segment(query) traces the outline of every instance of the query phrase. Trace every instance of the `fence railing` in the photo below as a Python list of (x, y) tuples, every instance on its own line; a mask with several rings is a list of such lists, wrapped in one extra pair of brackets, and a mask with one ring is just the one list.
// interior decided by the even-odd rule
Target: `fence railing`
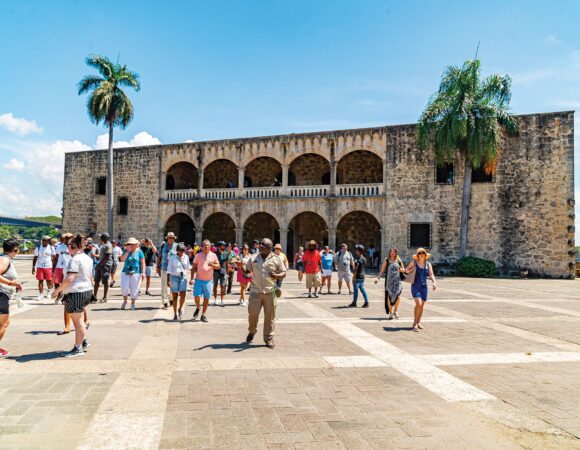
[(203, 194), (205, 199), (218, 200), (223, 200), (232, 199), (236, 198), (236, 189), (232, 188), (224, 189), (218, 188), (216, 189), (204, 189)]
[(361, 184), (341, 185), (337, 185), (337, 196), (341, 197), (360, 196), (379, 196), (383, 194), (383, 183), (374, 183), (372, 184)]
[(328, 196), (330, 190), (330, 186), (326, 185), (321, 185), (319, 186), (292, 186), (288, 187), (288, 194), (290, 197), (299, 198), (324, 197)]
[(250, 188), (244, 188), (244, 194), (245, 198), (267, 199), (268, 198), (276, 198), (280, 197), (281, 192), (282, 188), (280, 187), (252, 187)]

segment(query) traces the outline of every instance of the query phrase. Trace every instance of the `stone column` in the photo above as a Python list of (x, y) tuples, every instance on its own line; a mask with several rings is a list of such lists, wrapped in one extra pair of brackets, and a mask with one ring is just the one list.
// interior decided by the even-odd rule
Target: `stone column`
[(198, 187), (198, 197), (203, 198), (203, 194), (204, 174), (204, 166), (202, 165), (201, 164), (199, 168)]
[(384, 161), (383, 162), (383, 196), (386, 196), (387, 190), (387, 162), (388, 158), (385, 157)]
[(336, 196), (337, 173), (337, 161), (331, 161), (330, 166), (330, 196)]
[(328, 244), (331, 250), (335, 251), (337, 243), (336, 242), (336, 228), (332, 227), (328, 227)]
[[(238, 169), (238, 182), (237, 197), (239, 198), (243, 198), (244, 190), (245, 167), (243, 166), (239, 166)], [(240, 242), (237, 243), (240, 244)]]
[(280, 243), (282, 247), (282, 252), (286, 254), (287, 252), (287, 245), (288, 229), (282, 229), (282, 227), (279, 231), (280, 235)]
[(283, 164), (282, 167), (282, 182), (281, 195), (283, 196), (287, 196), (288, 194), (288, 179), (289, 165), (287, 164)]
[(243, 244), (243, 226), (240, 226), (235, 229), (236, 241), (236, 242), (240, 248), (240, 251)]
[(203, 233), (203, 229), (195, 229), (195, 241), (201, 246), (202, 239)]
[(381, 262), (388, 254), (388, 245), (387, 240), (388, 238), (385, 226), (381, 226), (381, 244), (380, 248), (381, 252), (379, 262), (379, 268), (381, 263)]

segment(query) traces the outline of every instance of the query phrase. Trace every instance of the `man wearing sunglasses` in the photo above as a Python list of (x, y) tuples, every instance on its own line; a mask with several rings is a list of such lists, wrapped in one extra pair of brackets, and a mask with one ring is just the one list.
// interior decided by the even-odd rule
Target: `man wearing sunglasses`
[(239, 268), (247, 275), (252, 274), (252, 280), (248, 307), (249, 333), (245, 341), (249, 344), (252, 342), (257, 330), (261, 309), (264, 308), (264, 324), (263, 335), (266, 346), (272, 349), (274, 348), (276, 297), (275, 291), (277, 290), (276, 282), (283, 279), (286, 275), (286, 269), (279, 257), (272, 252), (273, 244), (271, 240), (266, 238), (261, 240), (259, 247), (259, 253), (251, 256), (245, 265), (241, 262), (237, 263)]

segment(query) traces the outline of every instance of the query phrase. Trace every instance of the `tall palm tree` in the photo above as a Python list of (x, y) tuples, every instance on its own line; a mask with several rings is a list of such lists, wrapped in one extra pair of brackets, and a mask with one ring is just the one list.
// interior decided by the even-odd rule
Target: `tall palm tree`
[(113, 181), (113, 130), (115, 126), (125, 129), (134, 117), (134, 109), (130, 100), (121, 87), (130, 87), (139, 92), (140, 86), (138, 74), (127, 69), (127, 66), (113, 63), (106, 57), (97, 55), (89, 55), (85, 61), (87, 65), (97, 70), (101, 76), (87, 74), (78, 84), (78, 96), (90, 92), (87, 102), (87, 110), (90, 121), (98, 125), (102, 123), (109, 128), (108, 155), (107, 198), (108, 202), (108, 233), (113, 238), (113, 212), (114, 204)]
[(484, 79), (480, 78), (480, 60), (474, 59), (465, 62), (461, 67), (449, 66), (444, 72), (439, 89), (430, 99), (427, 106), (420, 117), (417, 129), (417, 141), (419, 148), (432, 148), (437, 165), (452, 162), (456, 153), (460, 154), (464, 162), (464, 173), (460, 231), (460, 258), (466, 255), (472, 175), (472, 169), (484, 168), (486, 174), (494, 174), (500, 157), (500, 144), (502, 132), (508, 135), (518, 135), (518, 124), (516, 118), (509, 113), (509, 104), (511, 97), (511, 77), (494, 74)]

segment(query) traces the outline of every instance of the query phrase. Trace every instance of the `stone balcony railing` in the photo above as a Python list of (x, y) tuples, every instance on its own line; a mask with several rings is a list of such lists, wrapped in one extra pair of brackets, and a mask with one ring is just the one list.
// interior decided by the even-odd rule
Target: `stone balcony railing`
[[(255, 187), (239, 189), (237, 188), (225, 188), (203, 189), (202, 194), (202, 198), (208, 200), (253, 199), (271, 199), (287, 197), (294, 198), (307, 198), (328, 197), (331, 192), (331, 185), (316, 185), (314, 186), (288, 186), (287, 188), (279, 187)], [(370, 197), (383, 195), (384, 191), (382, 183), (370, 183), (368, 184), (359, 184), (337, 185), (335, 191), (337, 197)], [(168, 201), (185, 201), (199, 199), (198, 193), (198, 189), (188, 189), (184, 190), (166, 190), (161, 199)]]

